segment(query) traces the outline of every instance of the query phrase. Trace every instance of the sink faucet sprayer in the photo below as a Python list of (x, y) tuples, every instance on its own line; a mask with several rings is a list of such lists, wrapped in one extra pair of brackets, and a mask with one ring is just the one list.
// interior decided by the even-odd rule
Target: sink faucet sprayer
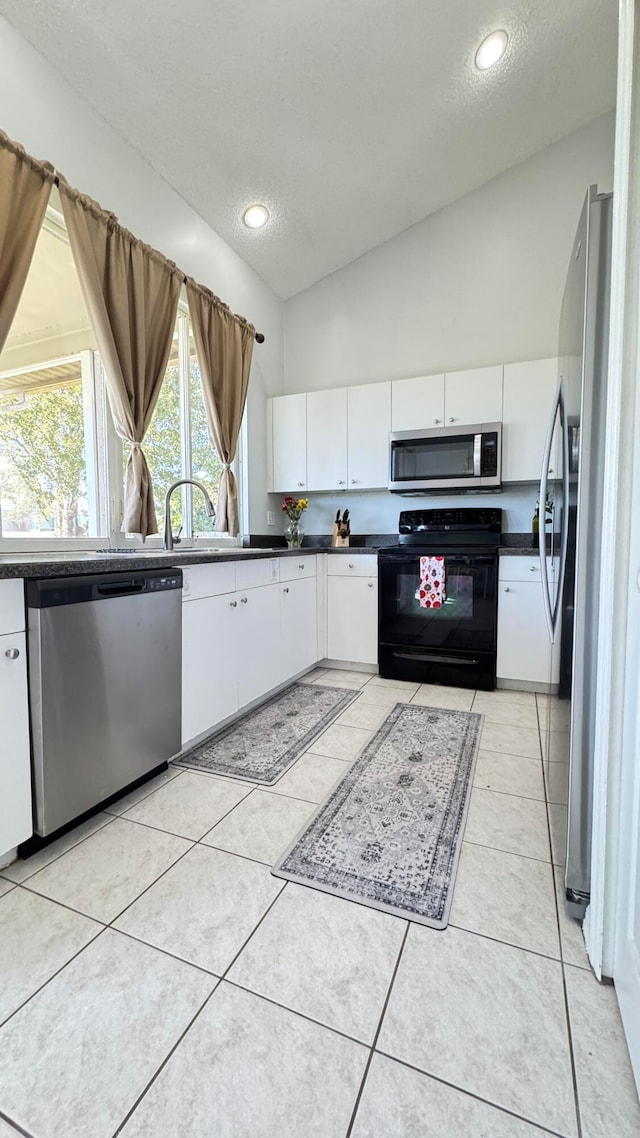
[(215, 509), (205, 487), (201, 482), (191, 479), (182, 479), (173, 483), (169, 488), (166, 494), (165, 501), (165, 512), (164, 527), (163, 548), (166, 550), (172, 550), (174, 546), (174, 539), (171, 527), (170, 512), (170, 499), (173, 492), (177, 487), (189, 484), (197, 487), (203, 494), (206, 512), (211, 517), (215, 518)]

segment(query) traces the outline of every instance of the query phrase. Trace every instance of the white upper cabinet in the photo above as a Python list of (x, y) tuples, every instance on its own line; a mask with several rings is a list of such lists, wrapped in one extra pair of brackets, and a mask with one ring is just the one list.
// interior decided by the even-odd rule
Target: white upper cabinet
[(348, 485), (349, 489), (378, 488), (387, 487), (389, 476), (389, 434), (391, 427), (391, 382), (382, 382), (351, 387), (347, 389), (348, 463)]
[(444, 374), (393, 381), (391, 385), (391, 427), (392, 431), (421, 430), (442, 426), (444, 422), (445, 394), (445, 378)]
[(487, 367), (450, 373), (445, 374), (445, 426), (451, 427), (461, 424), (476, 424), (502, 421), (503, 414), (503, 365)]
[[(536, 481), (540, 479), (543, 449), (558, 378), (558, 358), (553, 357), (535, 361), (504, 365), (504, 391), (502, 481)], [(557, 453), (550, 463), (551, 473), (556, 473)]]
[(270, 400), (272, 420), (272, 491), (283, 493), (304, 491), (307, 487), (307, 451), (306, 440), (307, 418), (307, 394), (294, 394)]
[(340, 388), (307, 393), (307, 490), (342, 490), (347, 488), (347, 388)]

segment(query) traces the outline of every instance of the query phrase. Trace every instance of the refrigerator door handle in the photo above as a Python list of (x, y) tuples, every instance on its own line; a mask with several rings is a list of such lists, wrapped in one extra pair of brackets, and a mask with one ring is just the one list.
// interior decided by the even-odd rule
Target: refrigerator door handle
[(562, 432), (562, 464), (563, 492), (562, 497), (563, 509), (559, 569), (554, 613), (552, 642), (554, 642), (559, 630), (562, 610), (562, 596), (564, 585), (568, 544), (569, 516), (569, 484), (571, 455), (570, 454), (570, 440), (568, 422), (564, 397), (564, 391), (562, 387), (560, 408)]
[(552, 408), (543, 455), (540, 485), (539, 504), (539, 521), (542, 516), (542, 525), (539, 524), (539, 551), (543, 605), (550, 638), (553, 644), (555, 638), (556, 612), (552, 606), (548, 571), (546, 547), (546, 508), (548, 475), (555, 425), (558, 414), (561, 414), (564, 425), (564, 394), (562, 377), (560, 376)]

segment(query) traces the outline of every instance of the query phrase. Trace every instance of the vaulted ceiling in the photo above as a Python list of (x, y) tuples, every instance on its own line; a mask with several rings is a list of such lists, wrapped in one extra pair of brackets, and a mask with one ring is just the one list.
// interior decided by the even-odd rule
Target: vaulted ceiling
[[(0, 0), (0, 11), (64, 75), (71, 84), (285, 299), (614, 106), (617, 0), (294, 0), (156, 0), (151, 5), (115, 0)], [(510, 42), (503, 60), (492, 71), (478, 72), (473, 55), (482, 38), (497, 27), (507, 30)], [(256, 201), (266, 203), (272, 216), (265, 229), (250, 232), (241, 221), (243, 208)]]

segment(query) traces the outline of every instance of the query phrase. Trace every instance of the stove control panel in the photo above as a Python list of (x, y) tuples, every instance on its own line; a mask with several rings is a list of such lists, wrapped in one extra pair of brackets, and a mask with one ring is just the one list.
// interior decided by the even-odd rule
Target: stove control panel
[(502, 509), (490, 507), (458, 507), (407, 511), (401, 511), (399, 521), (399, 534), (412, 534), (442, 532), (482, 531), (499, 534), (502, 529)]

